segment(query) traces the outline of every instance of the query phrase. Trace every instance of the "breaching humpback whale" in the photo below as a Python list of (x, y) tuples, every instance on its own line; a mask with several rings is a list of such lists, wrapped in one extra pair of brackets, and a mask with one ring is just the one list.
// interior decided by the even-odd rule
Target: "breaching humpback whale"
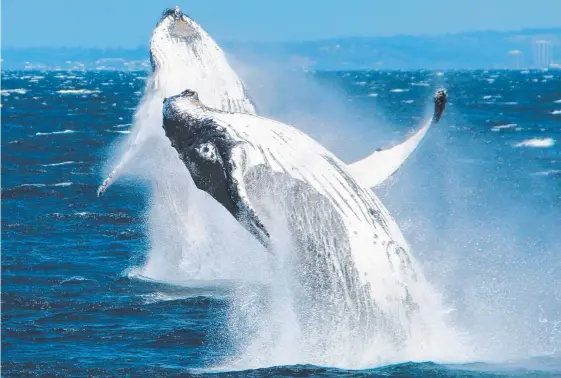
[[(186, 88), (192, 88), (198, 92), (201, 99), (207, 106), (228, 111), (255, 113), (255, 108), (248, 96), (243, 83), (227, 62), (224, 53), (212, 38), (195, 22), (178, 8), (165, 10), (152, 34), (150, 42), (150, 57), (152, 73), (147, 83), (141, 105), (135, 116), (137, 124), (153, 116), (161, 120), (162, 105), (163, 99), (180, 93)], [(140, 125), (137, 131), (130, 135), (127, 148), (116, 166), (98, 189), (98, 196), (102, 195), (117, 178), (131, 159), (149, 139), (147, 136), (149, 125)]]
[[(165, 11), (153, 32), (150, 43), (150, 57), (153, 72), (147, 83), (144, 97), (140, 104), (152, 101), (155, 106), (145, 106), (135, 115), (137, 119), (148, 118), (155, 113), (161, 114), (161, 100), (151, 98), (152, 95), (163, 99), (180, 93), (187, 88), (197, 92), (200, 100), (205, 106), (226, 111), (242, 112), (252, 114), (256, 113), (255, 106), (249, 97), (242, 81), (228, 63), (224, 53), (216, 43), (198, 24), (176, 7)], [(366, 158), (348, 165), (348, 169), (361, 184), (368, 187), (374, 187), (382, 183), (399, 169), (424, 138), (433, 122), (432, 118), (420, 128), (416, 133), (401, 144), (388, 149), (375, 151)], [(102, 195), (121, 173), (126, 165), (148, 139), (146, 126), (141, 126), (130, 135), (127, 149), (117, 165), (99, 187), (98, 196)]]
[[(346, 328), (363, 331), (368, 328), (392, 330), (388, 333), (399, 340), (408, 333), (403, 318), (413, 316), (420, 300), (414, 290), (418, 275), (404, 239), (397, 225), (372, 190), (355, 178), (347, 166), (323, 146), (294, 127), (256, 115), (222, 111), (205, 106), (194, 91), (187, 90), (164, 101), (163, 129), (199, 189), (205, 191), (226, 208), (231, 215), (270, 251), (274, 252), (277, 224), (283, 225), (296, 252), (292, 257), (295, 267), (294, 274), (302, 296), (296, 302), (305, 303), (306, 311), (302, 311), (303, 322), (312, 322), (312, 317), (324, 316), (323, 323), (335, 326), (342, 321), (352, 322), (354, 326)], [(441, 89), (435, 94), (433, 122), (438, 122), (446, 105), (447, 93)], [(350, 317), (340, 314), (342, 304)], [(282, 231), (277, 240), (288, 237)]]

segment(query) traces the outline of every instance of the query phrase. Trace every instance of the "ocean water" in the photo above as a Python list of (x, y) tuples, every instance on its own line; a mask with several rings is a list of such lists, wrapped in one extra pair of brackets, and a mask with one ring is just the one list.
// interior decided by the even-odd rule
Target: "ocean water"
[(444, 357), (447, 344), (428, 361), (413, 361), (356, 369), (334, 360), (327, 366), (295, 364), (231, 369), (216, 367), (241, 353), (234, 337), (229, 336), (228, 317), (234, 283), (220, 280), (200, 281), (186, 274), (172, 282), (139, 275), (152, 248), (147, 222), (151, 191), (145, 180), (125, 175), (99, 200), (95, 192), (128, 131), (145, 84), (146, 72), (6, 72), (2, 72), (2, 366), (4, 376), (58, 375), (63, 376), (195, 376), (211, 374), (231, 376), (561, 376), (561, 71), (345, 72), (311, 72), (304, 75), (261, 73), (245, 79), (262, 113), (293, 123), (319, 140), (345, 161), (358, 159), (374, 149), (398, 143), (430, 113), (430, 98), (435, 88), (442, 86), (449, 91), (449, 104), (443, 119), (400, 171), (376, 191), (397, 220), (431, 284), (439, 291), (455, 326), (469, 337), (473, 356)]

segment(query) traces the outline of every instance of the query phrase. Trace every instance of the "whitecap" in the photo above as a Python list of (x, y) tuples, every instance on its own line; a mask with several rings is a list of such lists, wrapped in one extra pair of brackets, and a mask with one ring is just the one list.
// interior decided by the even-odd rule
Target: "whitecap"
[(559, 115), (561, 114), (561, 110), (555, 110), (550, 113), (553, 115)]
[(76, 283), (84, 281), (93, 281), (93, 280), (86, 278), (82, 276), (73, 276), (69, 278), (67, 278), (65, 279), (60, 282), (60, 284), (71, 283)]
[(493, 131), (500, 131), (502, 129), (507, 129), (512, 128), (517, 126), (517, 124), (506, 124), (502, 125), (494, 126), (494, 127), (490, 129)]
[(47, 186), (46, 184), (38, 183), (32, 183), (28, 184), (22, 184), (17, 187), (43, 187)]
[(130, 132), (130, 130), (104, 130), (107, 132), (116, 133), (125, 134), (129, 134)]
[(378, 93), (370, 93), (369, 92), (368, 97), (377, 97), (378, 95)]
[(525, 147), (544, 148), (548, 148), (554, 145), (555, 143), (554, 139), (550, 138), (542, 138), (544, 139), (536, 138), (531, 138), (518, 143), (514, 143), (513, 147)]
[(126, 127), (133, 125), (130, 123), (126, 123), (128, 124), (118, 124), (115, 126), (113, 127), (117, 128), (121, 128)]
[(72, 182), (63, 182), (59, 183), (52, 184), (38, 183), (29, 183), (18, 185), (18, 187), (64, 187), (69, 186), (73, 184)]
[(507, 105), (517, 105), (518, 103), (519, 102), (511, 101), (509, 102), (502, 102), (498, 104)]
[(391, 89), (390, 92), (394, 93), (398, 93), (407, 92), (410, 90), (408, 89), (403, 89), (397, 88), (395, 89)]
[(17, 88), (15, 89), (8, 89), (2, 90), (0, 91), (2, 95), (8, 95), (8, 96), (12, 93), (20, 94), (22, 95), (27, 93), (27, 89), (21, 88)]
[(425, 82), (414, 82), (409, 84), (412, 86), (422, 86), (426, 87), (430, 86), (429, 83)]
[(561, 170), (549, 170), (547, 171), (542, 171), (534, 173), (534, 175), (545, 176), (561, 174)]
[(73, 164), (77, 163), (74, 161), (66, 161), (62, 162), (49, 164), (43, 164), (41, 165), (45, 167), (52, 166), (60, 166)]
[(403, 103), (410, 104), (414, 102), (414, 100), (402, 100), (401, 102)]
[(58, 90), (57, 93), (62, 94), (89, 94), (100, 93), (100, 91), (98, 90), (77, 89), (65, 89), (63, 90)]
[(493, 98), (502, 98), (502, 96), (500, 95), (486, 95), (482, 97), (485, 101), (486, 100)]
[(553, 101), (553, 103), (561, 103), (561, 99)]
[(39, 136), (50, 135), (63, 134), (76, 133), (76, 131), (68, 129), (62, 131), (46, 132), (37, 132), (36, 135)]

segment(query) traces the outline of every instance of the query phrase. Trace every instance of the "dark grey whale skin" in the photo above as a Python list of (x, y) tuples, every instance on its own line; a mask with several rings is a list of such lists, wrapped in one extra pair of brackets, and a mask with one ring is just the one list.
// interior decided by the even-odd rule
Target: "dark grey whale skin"
[[(210, 118), (197, 118), (185, 113), (179, 113), (170, 102), (177, 97), (192, 97), (198, 101), (198, 95), (193, 91), (187, 90), (179, 95), (164, 100), (164, 108), (163, 127), (166, 135), (189, 171), (197, 188), (206, 192), (227, 209), (229, 213), (251, 233), (252, 233), (263, 246), (268, 247), (269, 234), (261, 221), (249, 204), (240, 195), (237, 181), (233, 178), (232, 173), (238, 163), (232, 159), (232, 150), (238, 143), (232, 140), (223, 127), (217, 124)], [(195, 148), (206, 143), (212, 144), (218, 154), (217, 159), (213, 161), (202, 157)]]

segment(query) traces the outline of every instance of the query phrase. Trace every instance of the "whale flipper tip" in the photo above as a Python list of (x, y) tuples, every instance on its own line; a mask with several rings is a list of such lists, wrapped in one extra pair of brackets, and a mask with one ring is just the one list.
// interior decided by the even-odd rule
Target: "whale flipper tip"
[(434, 114), (433, 118), (435, 123), (438, 123), (445, 109), (447, 101), (448, 95), (446, 90), (444, 89), (438, 89), (435, 94), (434, 97), (434, 101), (435, 107)]

